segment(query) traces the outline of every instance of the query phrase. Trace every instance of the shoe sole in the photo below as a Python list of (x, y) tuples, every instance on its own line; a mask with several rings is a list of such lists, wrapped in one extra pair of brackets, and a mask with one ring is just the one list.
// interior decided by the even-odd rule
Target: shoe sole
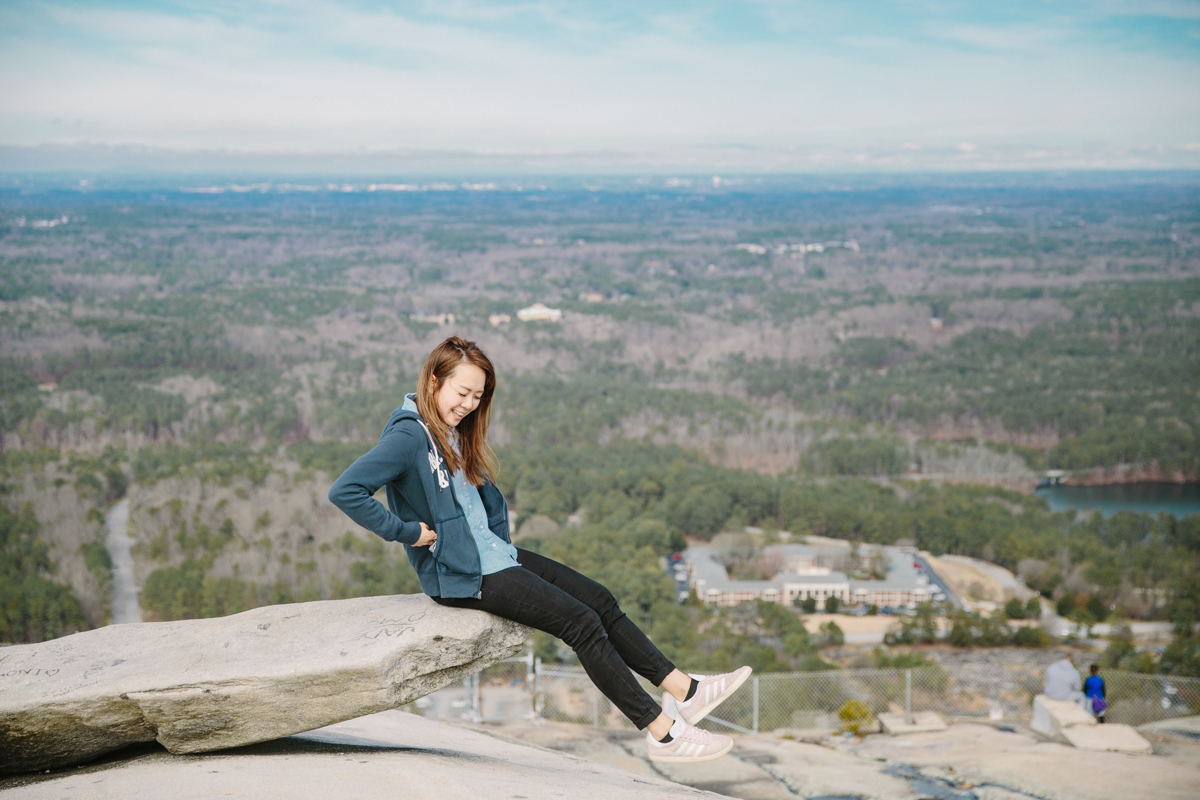
[[(701, 721), (718, 706), (730, 697), (752, 674), (752, 670), (746, 672), (721, 694), (714, 700), (706, 706), (702, 708), (696, 716), (691, 718), (684, 717), (684, 721), (690, 725), (695, 725)], [(678, 710), (678, 705), (676, 702), (676, 707)], [(682, 709), (679, 713), (683, 714)]]
[(648, 759), (653, 762), (668, 763), (696, 763), (714, 760), (728, 753), (732, 749), (733, 743), (731, 740), (724, 749), (718, 752), (705, 755), (688, 757), (684, 756), (656, 756), (651, 752)]

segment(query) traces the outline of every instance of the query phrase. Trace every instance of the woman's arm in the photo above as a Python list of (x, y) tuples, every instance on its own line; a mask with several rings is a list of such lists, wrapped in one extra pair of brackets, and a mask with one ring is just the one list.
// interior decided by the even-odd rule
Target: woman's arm
[(422, 536), (424, 526), (418, 522), (405, 522), (372, 497), (380, 487), (398, 478), (417, 463), (416, 459), (428, 452), (425, 439), (412, 429), (416, 426), (395, 424), (385, 431), (377, 445), (347, 468), (329, 490), (329, 500), (357, 523), (388, 541), (398, 541), (405, 544), (416, 545)]

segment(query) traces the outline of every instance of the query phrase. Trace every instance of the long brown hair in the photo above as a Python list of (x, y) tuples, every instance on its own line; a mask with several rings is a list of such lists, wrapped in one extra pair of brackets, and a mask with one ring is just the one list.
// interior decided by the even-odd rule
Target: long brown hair
[[(487, 443), (486, 438), (490, 418), (491, 402), (496, 385), (495, 370), (491, 361), (475, 343), (453, 335), (435, 347), (425, 361), (417, 384), (416, 401), (418, 412), (430, 430), (452, 474), (461, 468), (469, 481), (477, 487), (486, 480), (494, 482), (496, 467), (494, 454)], [(475, 411), (463, 418), (457, 427), (459, 452), (450, 447), (451, 427), (445, 423), (437, 409), (436, 394), (457, 366), (464, 363), (473, 365), (482, 370), (485, 376), (485, 386), (478, 406)]]

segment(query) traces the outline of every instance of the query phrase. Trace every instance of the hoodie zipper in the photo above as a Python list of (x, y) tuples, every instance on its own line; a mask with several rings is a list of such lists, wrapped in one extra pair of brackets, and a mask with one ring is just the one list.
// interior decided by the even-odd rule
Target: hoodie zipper
[(426, 433), (430, 443), (430, 451), (428, 455), (431, 471), (437, 475), (438, 485), (443, 489), (449, 488), (450, 484), (448, 474), (442, 467), (444, 460), (441, 456), (436, 444), (429, 429), (423, 421), (418, 416), (417, 420)]

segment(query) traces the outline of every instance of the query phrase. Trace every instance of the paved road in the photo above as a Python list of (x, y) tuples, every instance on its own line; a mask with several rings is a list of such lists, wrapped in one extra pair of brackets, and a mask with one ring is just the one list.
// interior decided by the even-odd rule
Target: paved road
[(927, 559), (920, 555), (913, 557), (922, 567), (931, 584), (935, 585), (940, 591), (944, 593), (949, 603), (959, 608), (966, 608), (965, 603), (950, 586), (948, 582), (940, 575), (936, 571), (932, 566)]
[(106, 518), (108, 532), (107, 545), (113, 560), (113, 588), (112, 623), (136, 623), (142, 621), (142, 617), (137, 588), (135, 584), (131, 551), (133, 543), (128, 535), (129, 499), (124, 499), (113, 506), (109, 511)]
[(948, 561), (961, 564), (975, 569), (985, 574), (999, 584), (1006, 590), (1024, 602), (1036, 594), (1007, 569), (990, 562), (966, 556), (950, 555), (940, 557)]

